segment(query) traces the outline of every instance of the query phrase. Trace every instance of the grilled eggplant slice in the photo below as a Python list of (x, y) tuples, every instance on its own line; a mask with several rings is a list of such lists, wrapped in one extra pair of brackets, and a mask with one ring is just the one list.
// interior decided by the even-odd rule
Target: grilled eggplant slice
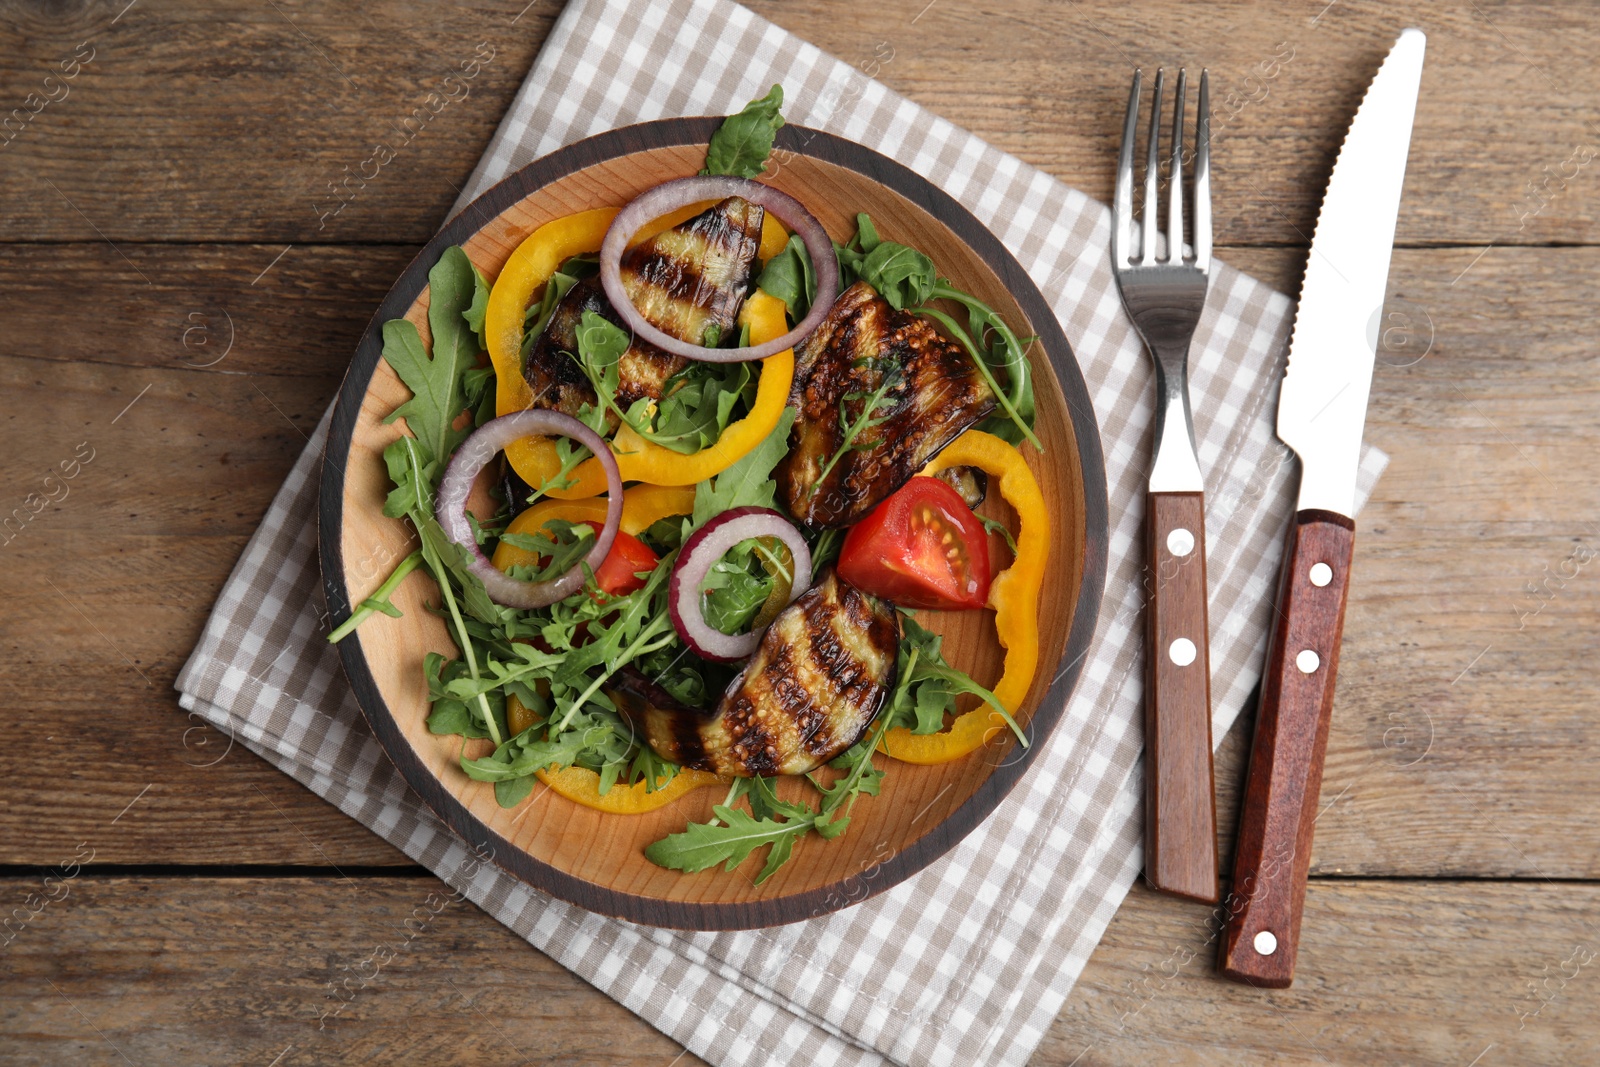
[(985, 500), (988, 489), (988, 474), (980, 468), (969, 466), (954, 466), (944, 468), (935, 473), (934, 477), (945, 482), (956, 490), (968, 507), (975, 510)]
[[(923, 319), (895, 309), (863, 281), (845, 290), (819, 327), (796, 350), (796, 368), (788, 404), (799, 409), (790, 434), (790, 451), (775, 471), (780, 496), (791, 515), (810, 528), (841, 527), (855, 523), (908, 480), (951, 440), (995, 409), (996, 398), (964, 350)], [(846, 425), (855, 425), (869, 405), (874, 406), (867, 423), (824, 476), (824, 471), (846, 443)]]
[[(730, 336), (747, 290), (759, 243), (765, 210), (734, 196), (631, 249), (622, 262), (623, 284), (644, 317), (662, 331), (695, 344)], [(576, 417), (582, 405), (596, 403), (596, 394), (573, 355), (577, 350), (576, 332), (586, 310), (597, 313), (616, 324), (627, 327), (607, 299), (597, 278), (576, 283), (556, 306), (542, 334), (535, 341), (524, 364), (524, 375), (539, 405)], [(641, 398), (660, 399), (667, 382), (689, 362), (636, 338), (620, 359), (617, 403), (624, 409)]]
[[(536, 406), (557, 410), (576, 418), (581, 406), (598, 402), (595, 392), (576, 359), (578, 329), (584, 313), (592, 311), (617, 324), (624, 325), (606, 298), (597, 279), (590, 278), (576, 283), (556, 305), (545, 328), (532, 347), (524, 364), (524, 376), (534, 395)], [(669, 353), (636, 338), (619, 360), (617, 402), (624, 410), (639, 398), (661, 399), (667, 381), (686, 366), (689, 360)]]
[(765, 210), (739, 197), (730, 197), (688, 220), (639, 244), (625, 254), (620, 265), (624, 289), (645, 319), (665, 333), (689, 343), (713, 346), (732, 335), (738, 312), (745, 297), (759, 245)]
[(730, 683), (713, 712), (683, 706), (638, 672), (615, 676), (609, 692), (617, 706), (659, 756), (684, 766), (736, 777), (807, 773), (844, 751), (861, 739), (894, 688), (901, 625), (895, 607), (842, 581), (831, 571), (776, 617), (742, 672)]

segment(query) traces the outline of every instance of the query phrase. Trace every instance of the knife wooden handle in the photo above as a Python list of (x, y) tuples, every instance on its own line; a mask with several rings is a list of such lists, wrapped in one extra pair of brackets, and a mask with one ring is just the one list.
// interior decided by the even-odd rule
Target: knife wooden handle
[(1149, 600), (1146, 616), (1146, 808), (1145, 873), (1148, 884), (1158, 891), (1213, 904), (1218, 899), (1215, 799), (1212, 756), (1203, 493), (1152, 493), (1147, 496), (1146, 551)]
[(1217, 965), (1225, 977), (1257, 986), (1282, 989), (1292, 983), (1327, 741), (1353, 549), (1353, 520), (1333, 512), (1306, 509), (1294, 517), (1286, 548), (1241, 811), (1231, 890)]

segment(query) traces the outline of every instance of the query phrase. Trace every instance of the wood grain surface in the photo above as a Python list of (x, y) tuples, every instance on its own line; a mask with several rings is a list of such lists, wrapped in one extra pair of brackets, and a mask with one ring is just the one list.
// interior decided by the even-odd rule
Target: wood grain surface
[(1354, 523), (1349, 517), (1328, 511), (1301, 510), (1293, 518), (1284, 547), (1274, 614), (1270, 625), (1233, 859), (1232, 891), (1222, 915), (1217, 968), (1226, 977), (1260, 987), (1285, 988), (1293, 979), (1338, 668), (1354, 547)]
[(1147, 589), (1145, 607), (1145, 804), (1144, 875), (1151, 888), (1193, 900), (1214, 903), (1218, 898), (1218, 879), (1210, 685), (1208, 594), (1205, 560), (1204, 496), (1200, 493), (1149, 493), (1146, 498), (1144, 545)]
[[(0, 376), (4, 437), (0, 514), (10, 514), (83, 441), (96, 450), (64, 500), (44, 506), (1, 550), (0, 694), (12, 726), (0, 755), (0, 890), (9, 911), (85, 841), (96, 851), (65, 905), (51, 904), (0, 968), (0, 1061), (124, 1063), (96, 1027), (143, 1062), (273, 1063), (391, 1063), (510, 1058), (478, 1005), (530, 1061), (672, 1063), (676, 1046), (468, 906), (446, 912), (465, 973), (494, 979), (486, 990), (418, 966), (363, 994), (337, 1045), (313, 1051), (327, 972), (360, 960), (439, 883), (296, 783), (184, 717), (170, 688), (212, 600), (335, 389), (378, 300), (436, 227), (474, 166), (560, 7), (552, 0), (437, 4), (78, 2), (0, 3), (0, 113), (16, 107), (87, 40), (96, 51), (70, 87), (0, 148)], [(1431, 34), (1366, 436), (1393, 460), (1362, 515), (1305, 910), (1308, 927), (1293, 989), (1264, 994), (1214, 978), (1205, 909), (1135, 888), (1033, 1061), (1039, 1065), (1177, 1063), (1583, 1063), (1600, 1040), (1600, 986), (1574, 947), (1595, 945), (1600, 848), (1596, 658), (1600, 403), (1593, 321), (1600, 284), (1600, 169), (1596, 169), (1599, 21), (1591, 5), (1520, 2), (1109, 3), (754, 0), (753, 9), (853, 64), (880, 60), (881, 81), (1094, 197), (1107, 200), (1131, 67), (1208, 66), (1215, 96), (1214, 181), (1219, 257), (1291, 294), (1297, 289), (1319, 196), (1350, 115), (1397, 30), (1419, 24)], [(348, 209), (321, 225), (327, 186), (483, 40), (497, 56)], [(1216, 761), (1220, 855), (1230, 857), (1249, 715), (1224, 739)], [(337, 873), (374, 887), (376, 867), (397, 878), (367, 903)], [(314, 974), (295, 994), (273, 976)], [(1170, 982), (1177, 947), (1194, 954)]]

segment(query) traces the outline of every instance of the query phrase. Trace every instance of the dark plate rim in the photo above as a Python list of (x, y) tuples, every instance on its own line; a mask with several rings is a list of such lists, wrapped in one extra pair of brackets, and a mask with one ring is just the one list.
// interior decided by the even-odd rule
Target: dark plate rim
[[(1028, 723), (1034, 744), (994, 770), (960, 808), (915, 842), (869, 870), (814, 889), (778, 898), (730, 904), (665, 901), (599, 886), (531, 856), (488, 828), (464, 806), (427, 767), (405, 737), (378, 690), (357, 632), (338, 645), (345, 673), (377, 740), (418, 797), (455, 835), (522, 882), (593, 911), (630, 921), (672, 928), (714, 931), (778, 925), (821, 916), (879, 894), (922, 870), (949, 851), (990, 814), (1021, 779), (1063, 715), (1080, 676), (1097, 624), (1106, 575), (1108, 508), (1104, 461), (1097, 421), (1081, 370), (1053, 311), (1024, 269), (993, 233), (950, 196), (907, 167), (851, 140), (802, 126), (786, 125), (779, 132), (776, 146), (845, 167), (890, 188), (938, 218), (987, 262), (1032, 321), (1066, 401), (1081, 462), (1085, 515), (1084, 574), (1059, 671)], [(356, 351), (334, 407), (320, 479), (318, 536), (324, 588), (330, 609), (349, 614), (342, 553), (343, 475), (360, 406), (381, 355), (381, 323), (402, 316), (427, 285), (427, 273), (447, 246), (462, 243), (513, 204), (554, 181), (596, 163), (649, 148), (706, 143), (722, 118), (715, 116), (656, 120), (611, 130), (564, 147), (512, 173), (451, 218), (411, 262), (379, 306)]]

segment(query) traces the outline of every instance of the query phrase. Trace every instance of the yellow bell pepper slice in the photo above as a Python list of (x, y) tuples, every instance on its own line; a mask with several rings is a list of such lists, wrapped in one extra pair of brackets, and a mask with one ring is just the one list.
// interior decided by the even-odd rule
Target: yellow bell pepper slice
[[(1000, 438), (971, 429), (945, 448), (920, 473), (928, 476), (953, 466), (975, 466), (998, 479), (1000, 493), (1018, 514), (1017, 550), (1012, 564), (992, 580), (987, 604), (994, 609), (998, 639), (1006, 653), (1002, 677), (992, 690), (1007, 711), (1018, 712), (1031, 686), (1038, 667), (1039, 647), (1038, 605), (1049, 549), (1051, 525), (1042, 490), (1020, 451)], [(880, 750), (902, 761), (918, 764), (937, 764), (960, 758), (983, 746), (994, 735), (1007, 728), (1003, 718), (983, 703), (958, 717), (947, 731), (919, 735), (902, 726), (888, 731), (880, 743)]]
[[(636, 485), (624, 490), (620, 530), (636, 536), (662, 518), (693, 513), (694, 487)], [(537, 533), (549, 520), (556, 519), (576, 523), (591, 521), (604, 524), (608, 501), (600, 496), (579, 500), (554, 500), (546, 498), (520, 512), (507, 527), (507, 533)], [(514, 565), (534, 566), (538, 564), (537, 554), (502, 542), (496, 548), (492, 561), (497, 568), (505, 570)]]
[[(598, 208), (557, 219), (535, 230), (510, 256), (491, 288), (485, 320), (485, 333), (496, 374), (496, 414), (503, 415), (533, 407), (535, 399), (522, 374), (521, 351), (527, 306), (559, 265), (571, 256), (598, 251), (617, 208)], [(688, 456), (645, 441), (624, 426), (616, 433), (614, 446), (623, 481), (640, 481), (660, 485), (692, 485), (725, 470), (768, 436), (783, 411), (793, 376), (793, 352), (787, 349), (764, 360), (756, 400), (748, 416), (726, 427), (716, 443)], [(512, 442), (505, 450), (509, 463), (525, 481), (537, 488), (561, 472), (555, 444), (551, 438), (531, 437)], [(739, 321), (750, 326), (751, 344), (762, 344), (788, 331), (782, 302), (759, 291), (744, 302)], [(547, 494), (560, 500), (593, 497), (606, 490), (604, 474), (597, 460), (590, 458), (568, 475), (575, 483)], [(788, 235), (769, 215), (764, 223), (760, 251), (763, 260), (782, 250)], [(702, 209), (697, 204), (665, 217), (648, 230), (664, 229)], [(642, 231), (636, 241), (652, 235)]]
[[(728, 780), (707, 771), (681, 768), (669, 783), (651, 791), (643, 780), (631, 785), (616, 783), (603, 795), (599, 791), (600, 775), (589, 768), (569, 766), (561, 769), (541, 769), (534, 773), (552, 791), (578, 804), (611, 814), (641, 814), (658, 809), (703, 786), (717, 784), (728, 785)], [(533, 722), (533, 716), (515, 695), (507, 698), (507, 722), (514, 732), (520, 732)]]
[(541, 770), (534, 773), (554, 792), (581, 805), (612, 814), (642, 814), (664, 807), (686, 794), (708, 785), (728, 785), (729, 781), (708, 771), (681, 768), (667, 785), (650, 791), (643, 780), (630, 785), (616, 783), (603, 795), (599, 793), (600, 774), (587, 768), (570, 766), (556, 771)]

